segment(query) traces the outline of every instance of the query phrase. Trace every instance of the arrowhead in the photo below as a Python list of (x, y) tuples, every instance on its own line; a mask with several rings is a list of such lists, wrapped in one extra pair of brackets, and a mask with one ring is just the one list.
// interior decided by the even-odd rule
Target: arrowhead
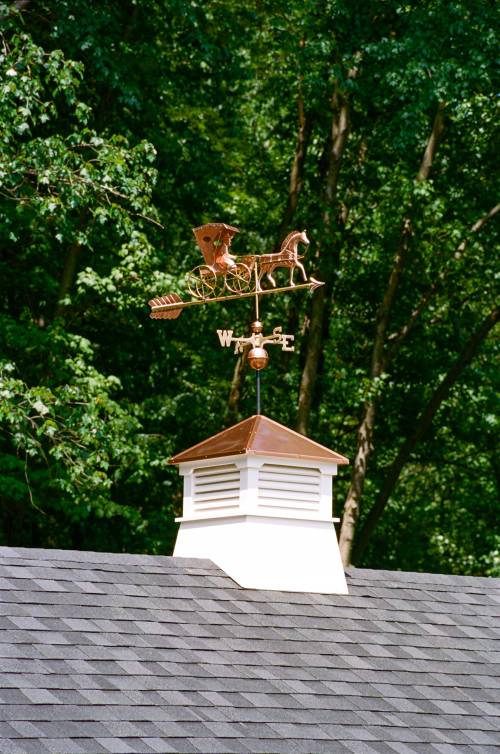
[(311, 276), (309, 279), (310, 285), (310, 291), (313, 292), (316, 288), (320, 287), (325, 284), (323, 281), (319, 281), (317, 280)]

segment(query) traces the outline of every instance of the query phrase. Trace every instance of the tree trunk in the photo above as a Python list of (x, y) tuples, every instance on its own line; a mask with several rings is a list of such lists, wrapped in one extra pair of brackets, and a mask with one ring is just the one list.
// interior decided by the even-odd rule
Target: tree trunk
[(351, 483), (345, 502), (339, 541), (339, 545), (342, 561), (345, 565), (350, 565), (351, 555), (360, 508), (360, 501), (362, 497), (367, 465), (371, 450), (372, 437), (375, 419), (375, 401), (370, 401), (365, 404), (361, 423), (358, 429), (356, 454), (353, 466), (353, 471)]
[[(376, 415), (376, 400), (374, 396), (365, 402), (357, 437), (357, 448), (353, 468), (351, 483), (344, 504), (344, 510), (339, 540), (339, 546), (343, 563), (347, 567), (351, 562), (351, 555), (367, 471), (369, 458), (373, 449), (372, 440)], [(411, 221), (406, 218), (386, 290), (377, 314), (376, 325), (372, 354), (370, 374), (373, 381), (382, 375), (385, 369), (385, 360), (384, 353), (385, 337), (391, 310), (396, 294), (408, 250), (411, 232)]]
[(237, 421), (238, 417), (241, 395), (243, 387), (247, 364), (246, 358), (249, 348), (245, 347), (242, 353), (239, 354), (235, 363), (226, 411), (224, 419), (224, 425), (228, 426)]
[[(311, 409), (323, 344), (323, 334), (325, 326), (325, 312), (327, 301), (325, 288), (331, 287), (327, 285), (316, 291), (313, 298), (305, 359), (299, 390), (296, 430), (304, 435), (308, 433)], [(335, 202), (340, 166), (349, 133), (349, 104), (347, 98), (341, 91), (337, 81), (331, 102), (333, 111), (331, 132), (329, 136), (330, 149), (328, 153), (324, 195), (326, 207), (323, 218), (326, 233), (331, 225), (333, 207)], [(331, 274), (323, 264), (323, 271), (320, 270), (320, 277), (328, 284)]]
[[(338, 82), (336, 80), (334, 91), (332, 98), (332, 107), (333, 113), (330, 140), (331, 147), (327, 163), (327, 171), (325, 189), (325, 197), (326, 207), (324, 219), (326, 225), (330, 227), (332, 220), (331, 212), (335, 204), (339, 173), (342, 159), (349, 133), (350, 123), (350, 109), (347, 97), (340, 89)], [(348, 77), (353, 78), (356, 72), (353, 70), (349, 72)]]
[(299, 195), (303, 187), (304, 179), (304, 168), (307, 150), (313, 124), (312, 117), (305, 110), (301, 86), (299, 82), (298, 102), (297, 100), (298, 112), (298, 127), (295, 152), (290, 175), (289, 189), (286, 207), (278, 230), (275, 251), (278, 251), (282, 242), (288, 231), (294, 216), (298, 202)]
[(463, 371), (473, 358), (490, 331), (498, 321), (500, 316), (500, 308), (496, 307), (482, 322), (470, 338), (457, 359), (432, 395), (425, 409), (420, 416), (411, 435), (405, 440), (389, 470), (383, 487), (374, 505), (369, 513), (362, 530), (357, 538), (354, 553), (354, 561), (359, 561), (398, 481), (403, 468), (409, 459), (416, 445), (429, 428), (437, 411), (447, 397)]
[(74, 243), (68, 250), (61, 278), (58, 294), (57, 301), (54, 312), (55, 318), (62, 316), (65, 310), (65, 306), (62, 302), (65, 297), (70, 291), (76, 278), (77, 266), (82, 246), (78, 243)]
[[(344, 504), (344, 511), (339, 540), (339, 545), (344, 567), (351, 565), (351, 556), (355, 533), (369, 460), (373, 448), (372, 440), (376, 416), (376, 398), (372, 397), (364, 405), (358, 433), (357, 447), (350, 486)], [(379, 378), (385, 371), (386, 364), (385, 347), (387, 330), (391, 313), (408, 253), (412, 232), (411, 212), (409, 212), (403, 222), (402, 231), (385, 292), (377, 313), (371, 361), (370, 376), (372, 380)], [(442, 136), (444, 125), (444, 103), (439, 102), (430, 134), (417, 175), (419, 181), (427, 180)]]
[(316, 380), (319, 360), (321, 353), (323, 337), (323, 326), (326, 294), (325, 285), (316, 291), (312, 303), (307, 346), (306, 358), (302, 374), (299, 393), (296, 431), (307, 436), (310, 412)]
[[(304, 172), (304, 165), (310, 136), (312, 128), (312, 119), (306, 112), (303, 100), (301, 85), (299, 81), (298, 99), (297, 103), (298, 109), (298, 127), (295, 153), (291, 169), (287, 204), (277, 234), (275, 250), (279, 249), (293, 219), (296, 209), (299, 196), (303, 186)], [(246, 371), (246, 350), (238, 358), (235, 365), (225, 416), (225, 424), (231, 423), (238, 415), (240, 402)]]
[(428, 179), (437, 150), (444, 131), (444, 116), (446, 104), (443, 100), (438, 103), (437, 111), (434, 120), (431, 134), (426, 146), (419, 170), (417, 176), (417, 180), (423, 181)]

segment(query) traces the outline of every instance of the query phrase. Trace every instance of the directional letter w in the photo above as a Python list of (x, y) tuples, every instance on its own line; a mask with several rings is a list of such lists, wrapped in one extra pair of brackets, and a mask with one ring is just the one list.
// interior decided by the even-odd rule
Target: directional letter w
[(229, 347), (231, 345), (233, 332), (232, 330), (216, 330), (220, 341), (221, 346), (225, 347)]

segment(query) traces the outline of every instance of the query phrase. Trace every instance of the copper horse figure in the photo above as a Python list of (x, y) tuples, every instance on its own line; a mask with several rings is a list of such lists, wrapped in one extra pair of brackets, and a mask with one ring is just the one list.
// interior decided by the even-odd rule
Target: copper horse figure
[(295, 285), (293, 279), (295, 268), (299, 268), (302, 274), (305, 283), (307, 280), (307, 276), (303, 265), (300, 260), (301, 256), (298, 252), (298, 247), (299, 243), (306, 245), (310, 243), (305, 230), (303, 231), (294, 231), (287, 235), (282, 244), (279, 252), (261, 255), (257, 257), (259, 273), (258, 281), (260, 286), (261, 279), (265, 275), (272, 285), (276, 288), (276, 282), (272, 274), (276, 268), (290, 268), (290, 287)]

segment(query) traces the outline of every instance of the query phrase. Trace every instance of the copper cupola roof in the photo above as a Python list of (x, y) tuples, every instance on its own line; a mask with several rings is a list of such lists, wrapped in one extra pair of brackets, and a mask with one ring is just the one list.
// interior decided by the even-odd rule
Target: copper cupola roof
[(347, 458), (262, 415), (254, 415), (174, 456), (168, 462), (174, 464), (227, 456), (244, 454), (267, 455), (335, 463), (339, 465), (345, 465), (349, 463)]

